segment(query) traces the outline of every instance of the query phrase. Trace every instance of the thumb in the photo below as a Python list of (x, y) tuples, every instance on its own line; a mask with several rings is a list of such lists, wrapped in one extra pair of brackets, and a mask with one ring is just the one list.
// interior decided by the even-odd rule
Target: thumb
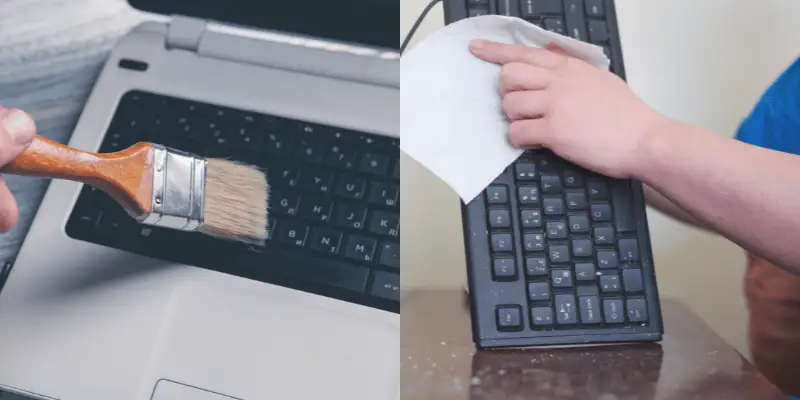
[(26, 112), (16, 109), (2, 109), (0, 112), (0, 166), (6, 165), (20, 155), (31, 143), (36, 133), (36, 128), (33, 119)]

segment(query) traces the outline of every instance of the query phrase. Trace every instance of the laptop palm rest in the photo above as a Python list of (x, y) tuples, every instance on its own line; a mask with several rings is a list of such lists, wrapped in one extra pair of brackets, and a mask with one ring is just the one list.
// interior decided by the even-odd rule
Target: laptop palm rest
[(279, 287), (241, 280), (213, 279), (214, 282), (193, 282), (180, 285), (174, 294), (167, 319), (161, 329), (151, 366), (154, 381), (167, 380), (204, 388), (209, 391), (244, 400), (263, 398), (265, 392), (275, 399), (299, 399), (324, 398), (331, 393), (336, 393), (338, 398), (379, 400), (396, 397), (396, 392), (386, 393), (391, 387), (396, 389), (399, 370), (399, 329), (390, 323), (376, 322), (376, 319), (336, 310), (329, 299)]
[(232, 397), (214, 393), (209, 391), (165, 380), (161, 380), (157, 384), (151, 400), (241, 400)]

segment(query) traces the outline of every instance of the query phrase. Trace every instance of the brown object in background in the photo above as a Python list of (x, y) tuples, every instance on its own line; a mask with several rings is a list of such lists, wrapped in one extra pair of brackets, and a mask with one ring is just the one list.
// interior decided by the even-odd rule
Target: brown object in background
[(785, 396), (750, 363), (683, 305), (675, 300), (663, 299), (662, 305), (665, 333), (663, 342), (632, 344), (538, 348), (523, 350), (494, 350), (476, 351), (472, 339), (469, 309), (465, 303), (463, 288), (455, 286), (451, 290), (414, 290), (403, 293), (401, 303), (401, 357), (402, 399), (407, 400), (560, 400), (564, 399), (667, 400), (703, 400), (714, 399), (737, 400), (785, 400)]
[(265, 175), (256, 169), (221, 159), (205, 159), (155, 144), (141, 142), (115, 153), (96, 154), (69, 147), (37, 135), (25, 152), (0, 170), (5, 173), (70, 180), (80, 182), (101, 190), (118, 202), (132, 218), (143, 224), (187, 231), (198, 231), (212, 236), (242, 241), (262, 245), (267, 236), (267, 212), (268, 188)]
[(791, 273), (753, 254), (749, 254), (744, 284), (749, 314), (748, 338), (753, 362), (765, 376), (775, 384), (787, 395), (800, 397), (800, 276)]

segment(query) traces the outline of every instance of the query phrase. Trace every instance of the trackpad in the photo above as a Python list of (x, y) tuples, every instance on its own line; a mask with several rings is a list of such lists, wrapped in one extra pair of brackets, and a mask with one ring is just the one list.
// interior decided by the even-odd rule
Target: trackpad
[(159, 379), (180, 382), (244, 400), (333, 398), (382, 400), (396, 398), (399, 384), (399, 330), (398, 324), (336, 301), (270, 285), (245, 282), (223, 278), (213, 283), (191, 282), (176, 290), (169, 316), (162, 329), (153, 371)]
[(180, 384), (174, 382), (162, 380), (158, 382), (152, 397), (151, 400), (240, 400), (232, 397), (216, 394), (212, 392), (189, 386)]

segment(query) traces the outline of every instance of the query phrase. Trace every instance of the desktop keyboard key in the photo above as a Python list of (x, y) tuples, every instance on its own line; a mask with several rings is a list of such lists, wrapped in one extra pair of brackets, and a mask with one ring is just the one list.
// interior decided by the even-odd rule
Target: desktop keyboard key
[(606, 293), (616, 293), (620, 291), (620, 281), (618, 275), (614, 274), (615, 275), (602, 275), (600, 278), (600, 288), (601, 292)]
[(571, 210), (581, 210), (586, 209), (588, 205), (586, 197), (583, 192), (571, 192), (566, 194), (567, 208)]
[(508, 188), (504, 186), (489, 186), (486, 190), (486, 194), (487, 200), (489, 204), (504, 204), (508, 203)]
[(625, 292), (631, 293), (640, 292), (643, 290), (643, 278), (642, 273), (640, 269), (623, 269), (622, 271), (623, 285)]
[(513, 249), (513, 240), (511, 234), (503, 233), (499, 234), (491, 234), (491, 248), (493, 252), (511, 252)]
[(645, 300), (636, 298), (638, 299), (628, 299), (626, 303), (627, 307), (627, 312), (629, 322), (647, 322), (647, 310)]
[(591, 17), (604, 17), (605, 13), (604, 0), (585, 0), (586, 14)]
[(333, 206), (333, 204), (328, 201), (307, 197), (302, 200), (298, 209), (298, 214), (301, 218), (317, 222), (327, 222), (330, 218)]
[(630, 181), (624, 180), (613, 182), (611, 192), (615, 215), (615, 224), (618, 231), (623, 232), (632, 232), (636, 230), (636, 221), (633, 210), (634, 210), (632, 195), (632, 190)]
[(344, 197), (353, 200), (358, 200), (362, 199), (366, 191), (367, 181), (361, 178), (344, 174), (338, 177), (335, 181), (334, 190), (335, 195)]
[(381, 246), (379, 259), (378, 261), (381, 265), (395, 269), (400, 269), (400, 247), (398, 243), (383, 243)]
[(570, 294), (561, 294), (555, 296), (555, 306), (557, 319), (557, 323), (561, 325), (568, 324), (573, 324), (577, 323), (577, 318), (575, 306), (575, 296)]
[(608, 198), (608, 189), (606, 183), (602, 181), (590, 181), (587, 185), (590, 200), (604, 200)]
[(317, 168), (307, 168), (300, 171), (300, 175), (297, 181), (297, 187), (314, 192), (321, 193), (327, 193), (331, 190), (331, 186), (333, 178), (333, 174), (332, 172)]
[(621, 261), (626, 262), (634, 262), (639, 260), (639, 252), (637, 239), (625, 238), (627, 239), (620, 239), (618, 243), (620, 256)]
[(538, 188), (533, 186), (522, 186), (518, 188), (518, 199), (521, 205), (533, 205), (539, 203), (539, 197)]
[(614, 229), (611, 227), (602, 227), (594, 229), (594, 243), (598, 245), (604, 245), (613, 244), (614, 236)]
[(544, 21), (544, 27), (546, 30), (554, 32), (560, 34), (565, 35), (566, 33), (563, 21), (559, 18), (546, 18)]
[(549, 286), (547, 282), (532, 282), (528, 284), (529, 300), (534, 301), (549, 300), (551, 291)]
[(373, 233), (384, 236), (390, 236), (397, 237), (399, 229), (399, 214), (381, 210), (377, 210), (373, 212), (369, 225), (368, 230)]
[(551, 262), (556, 263), (566, 263), (570, 261), (569, 249), (568, 246), (562, 245), (554, 245), (549, 247), (549, 258)]
[(592, 220), (596, 222), (605, 222), (611, 220), (611, 207), (607, 204), (591, 204), (591, 212)]
[(588, 233), (590, 229), (589, 226), (589, 220), (588, 215), (570, 215), (569, 218), (569, 225), (571, 233)]
[(514, 331), (522, 328), (522, 314), (521, 307), (517, 306), (499, 306), (496, 310), (497, 329), (503, 331)]
[(580, 282), (589, 282), (595, 280), (595, 267), (593, 263), (576, 263), (575, 266), (576, 279)]
[(563, 192), (563, 186), (560, 177), (555, 175), (542, 175), (540, 185), (541, 183), (542, 192), (545, 194), (555, 194)]
[(573, 280), (572, 271), (568, 270), (553, 270), (551, 280), (554, 288), (569, 288), (573, 286)]
[(558, 221), (554, 222), (548, 222), (546, 231), (548, 239), (563, 239), (567, 237), (566, 223), (562, 221)]
[(572, 239), (572, 249), (574, 257), (591, 257), (593, 254), (593, 247), (592, 243), (590, 239)]
[(359, 169), (362, 172), (380, 176), (384, 176), (388, 173), (391, 160), (388, 155), (373, 153), (366, 153), (362, 156)]
[(528, 257), (525, 262), (526, 264), (526, 275), (530, 277), (540, 277), (548, 275), (548, 268), (547, 259), (543, 257)]
[(309, 228), (307, 224), (290, 219), (282, 219), (276, 223), (275, 232), (278, 241), (282, 243), (300, 247), (302, 247), (306, 244)]
[(339, 203), (334, 206), (334, 217), (333, 222), (336, 226), (357, 229), (363, 229), (366, 217), (368, 211), (366, 207), (360, 205), (345, 203)]
[(536, 177), (536, 165), (531, 162), (523, 161), (515, 164), (515, 172), (517, 180), (521, 180), (525, 181), (530, 180), (534, 180)]
[(588, 37), (585, 15), (584, 16), (583, 0), (564, 0), (566, 25), (568, 35), (576, 40), (587, 41)]
[(541, 228), (542, 222), (541, 211), (537, 210), (526, 210), (521, 210), (521, 221), (523, 229), (530, 229)]
[(511, 228), (510, 213), (508, 209), (494, 209), (489, 211), (489, 223), (490, 227), (495, 228)]
[(563, 200), (559, 197), (560, 198), (543, 198), (543, 207), (545, 215), (564, 215), (564, 204)]
[(600, 308), (599, 301), (599, 297), (595, 296), (579, 296), (579, 309), (581, 316), (581, 322), (585, 324), (597, 324), (601, 322)]
[(376, 240), (370, 238), (357, 235), (352, 235), (347, 238), (345, 249), (345, 256), (352, 259), (356, 260), (369, 262), (373, 260), (377, 244)]
[(603, 301), (603, 310), (604, 318), (605, 322), (611, 324), (615, 324), (624, 322), (624, 313), (622, 300), (614, 299), (607, 299)]
[(312, 230), (312, 238), (309, 247), (314, 250), (332, 254), (338, 254), (341, 243), (342, 232), (323, 227), (314, 227)]
[(619, 264), (618, 256), (615, 251), (605, 250), (598, 250), (597, 253), (598, 266), (602, 269), (610, 269), (617, 268)]
[(379, 297), (395, 301), (399, 301), (400, 295), (400, 278), (398, 274), (394, 274), (381, 271), (376, 271), (374, 277), (370, 291), (371, 296)]
[(607, 42), (609, 39), (609, 34), (607, 25), (604, 20), (590, 20), (588, 24), (589, 36), (590, 41), (594, 43)]
[(544, 251), (545, 240), (543, 235), (537, 233), (535, 234), (524, 234), (523, 239), (525, 251), (530, 252)]
[(517, 274), (515, 262), (514, 258), (497, 258), (493, 260), (493, 268), (492, 270), (494, 279), (498, 281), (512, 281), (516, 279)]
[(388, 207), (397, 207), (397, 205), (399, 194), (399, 186), (380, 182), (373, 182), (370, 189), (368, 199), (369, 202), (375, 204)]
[(575, 188), (582, 187), (584, 182), (583, 176), (580, 172), (576, 171), (570, 171), (564, 171), (564, 179), (565, 187), (570, 188)]
[(552, 308), (548, 306), (542, 307), (531, 307), (531, 322), (534, 327), (545, 327), (553, 325), (553, 312)]
[(520, 17), (520, 5), (519, 0), (513, 0), (515, 1), (508, 0), (510, 1), (499, 1), (497, 4), (498, 10), (497, 14), (512, 17)]

